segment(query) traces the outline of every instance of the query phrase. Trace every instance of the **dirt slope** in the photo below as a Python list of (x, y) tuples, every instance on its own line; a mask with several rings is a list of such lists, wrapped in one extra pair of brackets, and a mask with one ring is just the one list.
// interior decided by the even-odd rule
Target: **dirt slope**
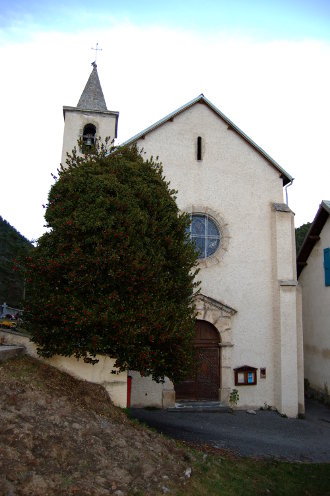
[(189, 465), (185, 460), (185, 453), (176, 447), (175, 443), (130, 421), (123, 412), (113, 406), (104, 389), (100, 386), (77, 380), (26, 356), (3, 363), (0, 368), (0, 495), (12, 496), (21, 495), (57, 495), (121, 495), (162, 494), (185, 483), (185, 471)]

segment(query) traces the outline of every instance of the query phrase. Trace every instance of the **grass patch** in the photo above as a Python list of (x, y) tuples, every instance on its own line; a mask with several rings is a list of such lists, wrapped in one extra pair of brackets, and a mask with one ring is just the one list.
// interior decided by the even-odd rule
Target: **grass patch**
[(177, 492), (177, 496), (185, 495), (194, 496), (219, 495), (226, 496), (284, 495), (297, 496), (321, 496), (330, 495), (330, 464), (322, 464), (291, 463), (272, 460), (268, 461), (245, 458), (236, 458), (211, 454), (204, 454), (199, 451), (194, 451), (195, 460), (192, 465), (192, 478), (187, 488)]

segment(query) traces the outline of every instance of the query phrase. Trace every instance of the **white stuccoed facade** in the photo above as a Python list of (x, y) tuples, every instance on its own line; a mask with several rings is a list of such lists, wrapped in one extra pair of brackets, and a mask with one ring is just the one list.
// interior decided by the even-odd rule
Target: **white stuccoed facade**
[(78, 148), (77, 140), (81, 138), (82, 139), (84, 127), (89, 124), (96, 125), (96, 137), (110, 137), (114, 140), (117, 135), (117, 125), (118, 113), (107, 111), (85, 111), (72, 107), (64, 107), (63, 110), (65, 121), (63, 137), (63, 144), (61, 160), (61, 164), (65, 166), (67, 157), (67, 153), (71, 153), (74, 147)]
[[(295, 416), (304, 410), (302, 360), (302, 339), (300, 295), (297, 291), (293, 213), (283, 203), (283, 182), (277, 169), (238, 134), (206, 104), (197, 103), (136, 141), (138, 147), (143, 149), (146, 156), (158, 156), (163, 165), (164, 173), (172, 188), (178, 190), (177, 201), (180, 209), (189, 212), (204, 212), (212, 216), (220, 228), (222, 239), (218, 251), (208, 259), (201, 261), (198, 277), (201, 282), (201, 293), (234, 310), (234, 314), (224, 317), (226, 324), (223, 329), (216, 309), (210, 309), (206, 316), (204, 305), (199, 301), (200, 312), (198, 318), (209, 321), (218, 328), (220, 335), (220, 382), (219, 399), (228, 403), (229, 392), (234, 388), (238, 389), (240, 398), (238, 406), (242, 408), (257, 408), (265, 404), (274, 406), (281, 412), (289, 416)], [(163, 387), (167, 398), (170, 384), (151, 386), (150, 380), (140, 378), (134, 372), (132, 387), (132, 405), (166, 406), (161, 391)], [(235, 386), (233, 368), (248, 365), (258, 368), (258, 380), (255, 386)], [(202, 160), (197, 160), (197, 136), (202, 137)], [(260, 368), (266, 368), (266, 379), (260, 379), (259, 374)]]
[[(239, 408), (258, 408), (267, 404), (292, 417), (304, 411), (301, 306), (301, 296), (297, 288), (293, 213), (283, 202), (283, 184), (288, 184), (292, 179), (285, 171), (201, 95), (193, 101), (127, 142), (142, 147), (146, 157), (158, 156), (163, 165), (164, 173), (172, 188), (178, 190), (177, 200), (180, 210), (192, 213), (206, 213), (216, 222), (221, 234), (220, 246), (212, 256), (200, 261), (201, 294), (196, 301), (198, 319), (212, 324), (218, 334), (220, 350), (220, 374), (218, 399), (228, 404), (230, 391), (235, 388), (239, 391)], [(116, 136), (118, 113), (107, 111), (103, 100), (101, 110), (85, 112), (83, 108), (64, 107), (65, 121), (62, 162), (75, 144), (85, 125), (90, 123), (96, 126), (98, 137)], [(160, 385), (147, 378), (143, 378), (136, 372), (128, 372), (132, 377), (131, 406), (147, 406), (166, 407), (174, 404), (175, 398), (174, 386), (168, 379)], [(235, 386), (234, 369), (246, 365), (256, 368), (257, 385)], [(202, 138), (201, 160), (197, 159), (197, 137)], [(99, 83), (95, 66), (90, 78)], [(84, 91), (84, 105), (91, 90), (86, 87)], [(261, 379), (260, 368), (266, 369), (266, 377)]]
[(319, 239), (315, 244), (307, 260), (307, 264), (304, 268), (299, 278), (303, 293), (303, 312), (304, 334), (304, 357), (305, 377), (310, 383), (311, 387), (317, 390), (325, 391), (326, 387), (330, 390), (330, 286), (325, 286), (324, 257), (324, 249), (330, 248), (330, 213), (319, 235)]

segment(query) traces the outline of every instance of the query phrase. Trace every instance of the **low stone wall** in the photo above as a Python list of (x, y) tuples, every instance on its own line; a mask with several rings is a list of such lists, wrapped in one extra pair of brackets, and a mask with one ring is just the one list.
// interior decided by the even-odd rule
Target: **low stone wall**
[(175, 393), (173, 383), (166, 377), (164, 383), (157, 383), (150, 377), (142, 377), (139, 372), (133, 371), (129, 371), (129, 375), (132, 377), (131, 390), (131, 407), (138, 408), (152, 407), (159, 408), (175, 407)]
[(73, 357), (55, 356), (48, 359), (44, 359), (37, 354), (36, 346), (27, 336), (15, 331), (0, 330), (0, 337), (5, 344), (12, 345), (23, 345), (28, 355), (42, 361), (47, 364), (55, 367), (60, 370), (69, 374), (78, 379), (85, 380), (89, 382), (100, 384), (105, 388), (114, 405), (118, 406), (123, 408), (127, 406), (127, 372), (111, 373), (116, 370), (114, 366), (115, 359), (98, 355), (95, 357), (100, 361), (93, 365), (85, 362), (81, 359), (78, 360)]

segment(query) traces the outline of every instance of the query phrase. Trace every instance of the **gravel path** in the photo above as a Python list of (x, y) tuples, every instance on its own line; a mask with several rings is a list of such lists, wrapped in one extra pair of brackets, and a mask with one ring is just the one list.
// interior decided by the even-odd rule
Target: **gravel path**
[(165, 410), (155, 410), (131, 409), (131, 416), (145, 422), (159, 431), (174, 438), (192, 442), (205, 443), (220, 449), (227, 449), (242, 456), (269, 457), (291, 461), (318, 462), (330, 462), (330, 409), (321, 404), (310, 400), (306, 405), (306, 419), (294, 419), (282, 418), (278, 413), (271, 411), (257, 411), (255, 416), (244, 411), (238, 411), (234, 414), (226, 413), (201, 413), (169, 412)]

